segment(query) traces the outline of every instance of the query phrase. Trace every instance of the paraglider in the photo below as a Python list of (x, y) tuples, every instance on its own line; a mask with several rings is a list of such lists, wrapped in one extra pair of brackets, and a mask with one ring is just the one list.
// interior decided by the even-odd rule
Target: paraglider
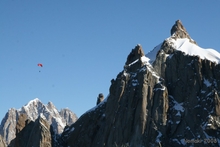
[(39, 63), (38, 62), (38, 66), (43, 67), (43, 64)]
[[(39, 63), (38, 62), (37, 66), (42, 67), (43, 67), (43, 64)], [(40, 69), (39, 72), (41, 72)]]

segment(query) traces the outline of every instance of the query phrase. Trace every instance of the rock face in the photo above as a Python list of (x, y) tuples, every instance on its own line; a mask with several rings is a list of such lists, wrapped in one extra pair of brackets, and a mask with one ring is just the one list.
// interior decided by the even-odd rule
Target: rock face
[(14, 147), (23, 147), (28, 146), (33, 147), (31, 146), (42, 147), (52, 147), (53, 143), (52, 131), (51, 127), (47, 121), (44, 115), (41, 114), (35, 122), (31, 121), (32, 120), (26, 119), (29, 117), (25, 114), (21, 114), (19, 117), (16, 127), (16, 138), (12, 141), (11, 142), (9, 146)]
[(177, 20), (173, 26), (171, 30), (171, 37), (175, 39), (182, 38), (188, 38), (192, 43), (196, 44), (196, 42), (190, 37), (185, 28), (182, 24), (183, 23), (179, 20)]
[(0, 147), (6, 147), (6, 144), (4, 140), (0, 134)]
[(34, 122), (40, 115), (40, 114), (44, 115), (49, 125), (52, 125), (55, 134), (60, 134), (62, 133), (65, 126), (73, 124), (77, 119), (76, 115), (68, 109), (63, 109), (59, 112), (53, 104), (54, 103), (50, 102), (46, 105), (43, 104), (40, 100), (36, 98), (28, 103), (28, 104), (17, 110), (12, 108), (6, 114), (1, 123), (0, 128), (0, 135), (2, 135), (7, 144), (10, 144), (10, 141), (14, 139), (16, 134), (16, 125), (19, 117), (22, 113), (22, 117), (25, 113), (27, 115), (27, 119)]
[(11, 140), (15, 138), (16, 130), (15, 132), (16, 121), (12, 121), (15, 120), (17, 120), (19, 115), (17, 111), (18, 110), (11, 108), (13, 109), (9, 109), (9, 110), (6, 114), (1, 123), (0, 128), (0, 134), (3, 138), (5, 140), (6, 144), (9, 144)]
[(171, 37), (167, 39), (157, 47), (158, 50), (155, 55), (156, 59), (151, 62), (144, 55), (143, 50), (139, 44), (134, 48), (128, 56), (123, 71), (118, 74), (116, 78), (111, 80), (111, 85), (109, 89), (109, 96), (96, 106), (81, 116), (76, 123), (65, 129), (62, 135), (62, 142), (63, 146), (80, 147), (163, 147), (189, 146), (202, 147), (211, 146), (215, 147), (220, 145), (220, 65), (205, 59), (204, 60), (197, 56), (188, 55), (182, 52), (177, 50), (170, 40), (176, 40), (185, 38), (189, 39), (191, 43), (196, 44), (191, 38), (180, 21), (176, 21), (175, 25), (171, 28)]
[[(168, 105), (168, 92), (162, 81), (154, 71), (150, 64), (148, 64), (148, 60), (144, 55), (143, 51), (140, 45), (137, 45), (128, 56), (124, 71), (120, 72), (115, 80), (113, 78), (109, 93), (110, 91), (109, 97), (97, 106), (94, 111), (87, 112), (82, 116), (79, 119), (72, 127), (74, 130), (69, 132), (70, 136), (65, 145), (78, 147), (82, 146), (87, 147), (102, 147), (133, 146), (137, 147), (149, 144), (150, 142), (160, 145), (159, 138), (161, 134), (166, 134), (166, 129)], [(83, 128), (87, 126), (87, 129)]]

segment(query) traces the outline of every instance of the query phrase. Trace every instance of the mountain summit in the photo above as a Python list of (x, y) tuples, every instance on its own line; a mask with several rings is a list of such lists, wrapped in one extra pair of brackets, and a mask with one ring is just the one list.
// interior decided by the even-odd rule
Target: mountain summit
[(171, 37), (176, 40), (176, 39), (180, 38), (178, 39), (188, 38), (190, 41), (191, 42), (195, 44), (197, 43), (192, 39), (191, 38), (189, 34), (188, 33), (180, 20), (177, 20), (171, 29)]
[(45, 118), (48, 122), (48, 124), (53, 126), (53, 131), (57, 134), (61, 134), (66, 125), (70, 125), (74, 123), (77, 119), (76, 115), (68, 109), (61, 109), (61, 111), (58, 111), (52, 102), (48, 102), (47, 106), (41, 102), (37, 97), (36, 99), (32, 100), (28, 103), (17, 110), (13, 108), (9, 109), (2, 121), (0, 127), (0, 135), (2, 135), (7, 144), (9, 144), (11, 140), (15, 138), (16, 132), (16, 125), (20, 115), (22, 114), (26, 114), (28, 120), (33, 121), (37, 120), (40, 115), (45, 117)]
[(177, 20), (171, 30), (171, 36), (166, 39), (145, 56), (144, 52), (141, 45), (137, 45), (129, 54), (123, 70), (117, 75), (116, 79), (112, 79), (108, 97), (98, 105), (80, 117), (71, 127), (64, 131), (62, 135), (65, 141), (63, 143), (64, 146), (85, 147), (152, 147), (201, 146), (199, 147), (211, 146), (220, 146), (220, 97), (220, 63), (219, 65), (220, 54), (216, 51), (212, 49), (206, 49), (199, 47), (187, 32), (181, 21)]

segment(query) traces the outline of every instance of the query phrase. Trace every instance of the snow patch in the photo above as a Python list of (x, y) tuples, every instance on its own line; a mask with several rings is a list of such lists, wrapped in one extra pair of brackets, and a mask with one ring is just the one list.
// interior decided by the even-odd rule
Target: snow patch
[[(180, 144), (182, 144), (177, 140), (179, 139), (172, 139), (172, 141), (177, 143)], [(185, 141), (185, 140), (184, 139), (184, 141)]]
[(174, 109), (178, 111), (184, 112), (184, 109), (182, 105), (184, 104), (182, 103), (178, 103), (178, 102), (174, 100)]
[(46, 118), (43, 113), (40, 113), (40, 117), (45, 120), (46, 120)]
[(180, 112), (178, 111), (176, 115), (177, 116), (181, 116)]
[(176, 121), (176, 124), (179, 124), (180, 122), (181, 121)]
[(152, 50), (145, 55), (150, 59), (149, 62), (152, 63), (155, 61), (156, 57), (157, 54), (160, 49), (161, 49), (162, 43), (161, 43), (158, 45)]
[(205, 93), (207, 91), (201, 90), (201, 93)]
[(70, 131), (71, 132), (73, 132), (75, 129), (73, 126)]
[[(65, 128), (66, 124), (66, 120), (60, 116), (59, 112), (52, 103), (50, 102), (46, 105), (44, 105), (38, 98), (34, 98), (36, 99), (32, 100), (25, 105), (21, 108), (17, 110), (19, 114), (20, 113), (26, 113), (29, 119), (32, 119), (30, 120), (35, 121), (38, 117), (42, 117), (41, 118), (48, 121), (48, 123), (54, 127), (54, 131), (58, 134), (62, 133), (64, 128)], [(52, 105), (52, 107), (50, 107), (49, 103), (51, 103)]]
[(211, 126), (213, 124), (207, 124), (207, 126)]
[(137, 79), (133, 79), (132, 82), (132, 86), (134, 86), (134, 87), (138, 85), (139, 85), (139, 83)]
[(182, 145), (186, 145), (186, 143), (185, 139), (181, 139), (180, 141)]
[(191, 130), (189, 126), (186, 127), (187, 130)]
[(161, 87), (163, 88), (156, 88), (154, 89), (155, 91), (160, 90), (164, 91), (165, 90), (165, 86)]
[(66, 125), (62, 122), (61, 118), (55, 118), (58, 123), (59, 124), (60, 124), (63, 129)]
[(212, 85), (209, 81), (210, 80), (208, 80), (204, 78), (204, 84), (208, 87)]
[[(142, 56), (141, 59), (142, 64), (143, 63), (150, 64), (149, 61), (150, 59), (145, 56)], [(133, 65), (139, 61), (139, 59), (136, 59), (136, 60), (129, 64), (128, 66), (132, 66)]]
[(23, 107), (27, 107), (25, 108), (29, 107), (30, 105), (37, 104), (38, 102), (42, 102), (37, 98), (33, 99), (35, 100), (28, 101), (30, 102)]
[(139, 59), (136, 59), (136, 60), (129, 64), (128, 66), (131, 66), (139, 61)]
[(161, 142), (160, 139), (162, 135), (162, 134), (159, 130), (158, 132), (158, 136), (157, 134), (156, 141), (157, 143)]
[(148, 57), (144, 56), (142, 56), (141, 59), (142, 63), (148, 63), (150, 60)]
[(167, 39), (166, 39), (173, 47), (174, 48), (177, 50), (181, 51), (188, 55), (193, 56), (198, 56), (202, 59), (206, 59), (211, 61), (213, 62), (220, 63), (220, 53), (213, 49), (207, 48), (209, 49), (206, 49), (202, 48), (195, 44), (190, 42), (191, 41), (187, 38), (181, 39), (176, 39), (176, 40), (170, 37)]

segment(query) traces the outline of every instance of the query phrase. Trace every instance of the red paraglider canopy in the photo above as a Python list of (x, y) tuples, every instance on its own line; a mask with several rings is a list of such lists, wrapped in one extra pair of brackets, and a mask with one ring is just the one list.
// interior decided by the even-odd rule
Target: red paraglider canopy
[(37, 65), (41, 67), (43, 67), (43, 64), (39, 63)]

